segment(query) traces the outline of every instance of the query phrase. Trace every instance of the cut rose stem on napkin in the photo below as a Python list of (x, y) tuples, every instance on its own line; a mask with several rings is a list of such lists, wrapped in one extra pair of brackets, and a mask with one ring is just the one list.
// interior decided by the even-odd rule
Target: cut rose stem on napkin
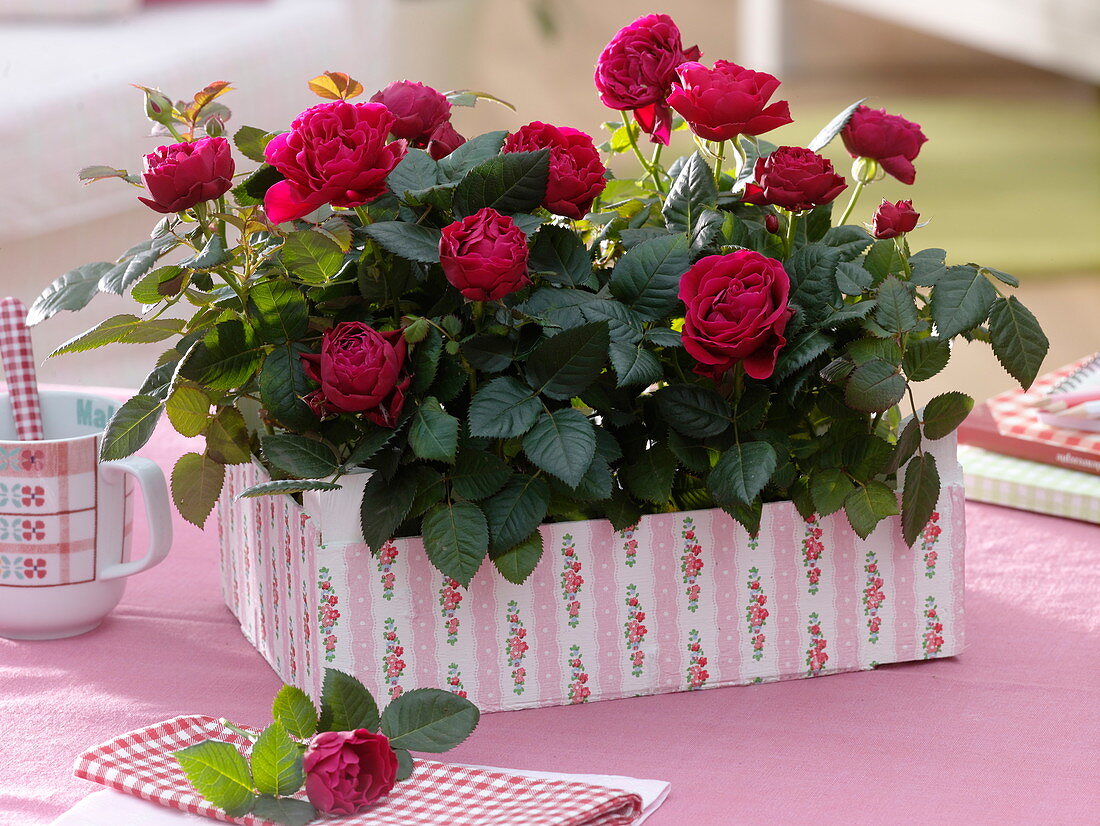
[(0, 357), (7, 382), (18, 439), (22, 441), (39, 440), (44, 438), (31, 338), (29, 329), (26, 324), (27, 306), (17, 298), (10, 296), (0, 300)]

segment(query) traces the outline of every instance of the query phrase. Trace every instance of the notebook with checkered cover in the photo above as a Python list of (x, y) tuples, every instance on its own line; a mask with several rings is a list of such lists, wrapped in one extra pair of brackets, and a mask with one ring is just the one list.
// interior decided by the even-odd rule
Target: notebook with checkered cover
[[(643, 811), (640, 795), (584, 783), (531, 779), (494, 771), (417, 759), (413, 776), (397, 785), (385, 799), (365, 812), (333, 821), (352, 826), (550, 826), (631, 826)], [(244, 826), (274, 826), (270, 822), (250, 815), (233, 819), (201, 798), (191, 787), (172, 753), (210, 738), (230, 742), (244, 752), (250, 743), (211, 717), (195, 715), (178, 717), (116, 737), (80, 755), (74, 767), (76, 776), (176, 809)]]

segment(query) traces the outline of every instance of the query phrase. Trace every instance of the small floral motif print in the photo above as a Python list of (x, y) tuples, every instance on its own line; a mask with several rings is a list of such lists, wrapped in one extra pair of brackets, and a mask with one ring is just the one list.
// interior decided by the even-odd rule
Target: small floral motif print
[(45, 578), (47, 574), (47, 562), (44, 558), (24, 557), (10, 557), (6, 555), (0, 555), (0, 579), (32, 580)]
[(943, 625), (938, 613), (937, 603), (933, 596), (926, 597), (924, 614), (926, 619), (925, 630), (922, 639), (922, 647), (925, 653), (923, 657), (928, 658), (939, 653), (944, 643), (943, 630)]
[(403, 694), (403, 689), (399, 683), (401, 677), (406, 667), (406, 663), (403, 659), (404, 649), (397, 634), (395, 621), (391, 616), (384, 620), (383, 638), (386, 644), (386, 652), (383, 658), (382, 663), (390, 698), (395, 699)]
[[(767, 602), (767, 597), (763, 591), (758, 568), (754, 566), (749, 569), (748, 588), (748, 602), (746, 608), (746, 620), (753, 649), (753, 660), (761, 661), (764, 655), (763, 651), (766, 639), (763, 629), (770, 613), (765, 606)], [(750, 548), (755, 549), (754, 543), (750, 540)]]
[(634, 536), (639, 523), (635, 523), (620, 532), (620, 537), (623, 543), (624, 557), (624, 562), (627, 567), (635, 567), (636, 561), (638, 541)]
[(689, 690), (695, 690), (703, 687), (709, 678), (709, 672), (705, 669), (708, 662), (707, 657), (703, 655), (701, 643), (701, 635), (697, 629), (690, 629), (688, 636), (688, 650), (690, 657), (689, 665), (686, 673), (687, 683)]
[(448, 666), (448, 685), (451, 692), (461, 697), (465, 698), (468, 696), (461, 678), (461, 673), (457, 663), (451, 662)]
[(643, 676), (645, 653), (641, 648), (648, 630), (643, 623), (646, 617), (645, 612), (641, 609), (637, 585), (629, 584), (626, 590), (626, 597), (625, 601), (628, 609), (628, 618), (624, 625), (624, 634), (632, 675), (638, 677)]
[(523, 695), (526, 672), (523, 662), (529, 646), (526, 640), (527, 630), (519, 617), (518, 604), (515, 600), (510, 600), (507, 606), (507, 613), (506, 618), (509, 624), (509, 635), (506, 641), (508, 656), (508, 663), (512, 670), (513, 690), (516, 695)]
[(0, 518), (0, 541), (12, 540), (18, 542), (42, 541), (45, 537), (45, 521), (20, 518), (9, 519)]
[(395, 583), (395, 575), (391, 569), (398, 556), (399, 552), (395, 543), (388, 541), (381, 548), (378, 559), (378, 570), (381, 575), (382, 598), (388, 601), (392, 600)]
[(13, 487), (13, 493), (21, 498), (17, 499), (23, 507), (42, 507), (46, 501), (44, 488), (39, 485), (17, 485)]
[(36, 471), (42, 469), (45, 457), (43, 451), (35, 449), (23, 449), (20, 455), (20, 465), (24, 471)]
[(813, 611), (809, 616), (808, 632), (810, 636), (810, 644), (807, 650), (805, 662), (808, 668), (808, 676), (815, 676), (821, 672), (830, 657), (826, 651), (827, 642), (822, 633), (819, 615)]
[(561, 575), (561, 592), (569, 618), (568, 625), (572, 628), (576, 628), (579, 624), (580, 605), (579, 594), (585, 580), (581, 575), (582, 565), (576, 552), (576, 548), (571, 534), (564, 534), (563, 539), (563, 545), (562, 549), (563, 565)]
[(865, 586), (862, 597), (869, 635), (869, 641), (872, 645), (878, 642), (882, 619), (878, 614), (878, 610), (885, 600), (883, 589), (884, 581), (879, 570), (876, 553), (872, 550), (867, 550), (864, 569), (866, 576)]
[(938, 553), (934, 548), (937, 543), (942, 532), (942, 529), (939, 524), (940, 514), (934, 510), (930, 519), (921, 534), (921, 548), (925, 565), (925, 576), (929, 579), (934, 579), (936, 572), (936, 565), (938, 558)]
[(813, 595), (818, 594), (820, 579), (822, 572), (818, 562), (825, 547), (821, 541), (822, 531), (816, 515), (811, 515), (806, 521), (806, 529), (802, 543), (803, 557), (803, 563), (806, 570), (808, 585), (808, 594)]
[(331, 662), (337, 657), (335, 653), (337, 637), (333, 632), (338, 625), (341, 614), (337, 607), (339, 600), (333, 588), (330, 569), (321, 566), (318, 573), (319, 602), (318, 609), (318, 617), (319, 631), (325, 647), (325, 660)]
[(454, 646), (457, 642), (460, 621), (456, 615), (457, 610), (463, 599), (459, 583), (454, 579), (444, 576), (442, 586), (439, 591), (439, 603), (446, 633), (446, 643)]
[(568, 691), (568, 697), (571, 704), (578, 704), (585, 703), (591, 695), (591, 690), (587, 685), (589, 677), (583, 665), (580, 646), (575, 644), (570, 646), (570, 654), (569, 663), (571, 670), (571, 679)]
[(700, 587), (697, 581), (699, 575), (704, 567), (704, 563), (701, 557), (702, 548), (696, 540), (696, 535), (694, 529), (694, 520), (690, 517), (684, 517), (681, 533), (684, 542), (680, 568), (682, 576), (682, 581), (686, 587), (685, 591), (688, 600), (687, 609), (693, 613), (698, 610)]

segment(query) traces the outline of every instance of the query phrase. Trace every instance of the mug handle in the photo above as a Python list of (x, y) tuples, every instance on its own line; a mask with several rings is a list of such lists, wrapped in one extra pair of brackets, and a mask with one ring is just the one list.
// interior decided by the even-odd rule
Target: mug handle
[(109, 566), (97, 578), (104, 580), (130, 576), (154, 567), (165, 558), (172, 544), (173, 532), (168, 490), (164, 474), (158, 465), (149, 459), (140, 457), (128, 458), (101, 463), (100, 467), (103, 472), (129, 474), (135, 477), (142, 491), (150, 534), (150, 546), (148, 552), (139, 559)]

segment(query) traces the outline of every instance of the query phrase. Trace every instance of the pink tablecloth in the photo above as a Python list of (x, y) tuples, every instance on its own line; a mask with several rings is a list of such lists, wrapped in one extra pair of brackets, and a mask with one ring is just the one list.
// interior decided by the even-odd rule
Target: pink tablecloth
[[(469, 742), (450, 754), (455, 761), (542, 770), (632, 775), (670, 780), (672, 795), (650, 823), (657, 826), (776, 822), (1084, 823), (1094, 821), (1100, 800), (1100, 527), (977, 504), (968, 506), (967, 651), (958, 658), (817, 679), (488, 715)], [(75, 639), (40, 643), (0, 640), (0, 824), (46, 824), (95, 787), (71, 776), (71, 761), (81, 749), (118, 733), (179, 714), (209, 713), (260, 726), (268, 719), (268, 704), (280, 681), (246, 642), (219, 596), (215, 534), (178, 522), (174, 550), (159, 568), (130, 580), (124, 601), (97, 631)], [(176, 455), (194, 446), (163, 428), (142, 453), (170, 466)]]

